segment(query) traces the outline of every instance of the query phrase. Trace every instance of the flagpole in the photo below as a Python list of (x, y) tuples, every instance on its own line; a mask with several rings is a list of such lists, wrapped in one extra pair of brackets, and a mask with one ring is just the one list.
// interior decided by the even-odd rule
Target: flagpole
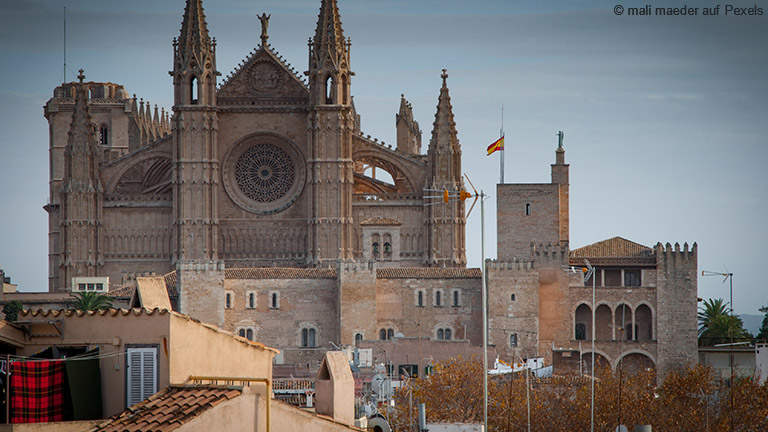
[[(500, 157), (500, 184), (504, 184), (504, 160), (505, 150), (503, 145), (502, 145)], [(502, 103), (501, 110), (501, 121), (500, 138), (504, 137), (503, 116), (503, 105)]]

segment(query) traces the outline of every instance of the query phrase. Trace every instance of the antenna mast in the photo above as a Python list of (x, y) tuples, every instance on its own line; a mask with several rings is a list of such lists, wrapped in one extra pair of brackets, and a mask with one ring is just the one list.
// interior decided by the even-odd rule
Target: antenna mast
[(63, 83), (66, 83), (66, 71), (67, 67), (66, 56), (66, 7), (64, 7), (64, 19), (63, 21), (64, 25), (63, 29), (64, 33), (63, 43), (64, 53), (64, 57), (63, 74), (64, 78)]
[[(505, 156), (504, 158), (505, 152), (504, 146), (502, 143), (500, 158), (501, 156), (500, 167), (500, 183), (504, 185), (504, 162)], [(500, 138), (504, 138), (503, 113), (503, 105), (502, 103), (501, 110), (501, 121)]]

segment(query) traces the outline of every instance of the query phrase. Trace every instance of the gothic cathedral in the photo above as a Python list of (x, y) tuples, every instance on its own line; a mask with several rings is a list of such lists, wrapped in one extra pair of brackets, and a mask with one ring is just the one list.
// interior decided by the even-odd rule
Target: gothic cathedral
[(220, 81), (216, 61), (216, 41), (209, 35), (201, 0), (188, 0), (180, 33), (173, 43), (173, 69), (174, 105), (170, 114), (128, 94), (123, 86), (107, 82), (74, 81), (56, 88), (44, 111), (51, 128), (50, 150), (49, 247), (49, 291), (71, 291), (74, 278), (109, 277), (112, 285), (121, 285), (142, 274), (165, 274), (184, 264), (212, 265), (218, 268), (279, 267), (318, 268), (356, 259), (375, 259), (384, 267), (462, 267), (466, 266), (464, 203), (428, 207), (424, 189), (462, 189), (461, 150), (455, 127), (445, 71), (442, 76), (434, 125), (426, 155), (421, 152), (421, 131), (404, 96), (396, 116), (397, 144), (395, 148), (361, 133), (352, 95), (351, 40), (345, 38), (336, 0), (322, 0), (317, 27), (310, 41), (306, 76), (299, 75), (268, 42), (268, 16), (262, 15), (261, 43), (230, 76)]

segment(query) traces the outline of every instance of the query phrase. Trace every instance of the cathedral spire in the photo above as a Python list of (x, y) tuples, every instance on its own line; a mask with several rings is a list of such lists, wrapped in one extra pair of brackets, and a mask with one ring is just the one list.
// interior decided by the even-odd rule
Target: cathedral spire
[(461, 181), (461, 151), (454, 119), (447, 81), (448, 74), (444, 68), (441, 75), (442, 85), (440, 92), (429, 146), (429, 150), (433, 181), (443, 184), (447, 182), (446, 186), (457, 187)]
[[(441, 75), (442, 81), (428, 153), (429, 179), (429, 188), (448, 191), (463, 190), (461, 163), (461, 151), (457, 134), (447, 82), (448, 72), (444, 68)], [(427, 248), (425, 252), (425, 263), (431, 266), (462, 267), (466, 265), (466, 241), (464, 236), (466, 220), (463, 201), (453, 201), (441, 205), (429, 206), (428, 211), (428, 229)]]
[(323, 57), (327, 54), (331, 60), (335, 60), (346, 48), (341, 21), (336, 0), (322, 0), (315, 36), (313, 41), (314, 51), (320, 62), (328, 59)]
[(211, 44), (211, 40), (208, 33), (207, 26), (201, 0), (187, 0), (180, 35), (178, 39), (178, 47), (180, 53), (196, 53), (208, 51)]
[(76, 86), (74, 110), (70, 126), (67, 150), (70, 155), (69, 162), (69, 177), (78, 180), (92, 180), (95, 168), (94, 163), (98, 163), (99, 152), (96, 135), (96, 129), (90, 111), (88, 100), (88, 87), (83, 81), (85, 77), (82, 68), (78, 77), (80, 83)]
[(215, 105), (215, 94), (216, 77), (220, 73), (216, 70), (215, 39), (210, 39), (201, 0), (187, 0), (180, 35), (174, 42), (174, 69), (170, 73), (174, 78), (175, 93), (174, 93), (175, 105)]
[(353, 74), (350, 70), (350, 50), (351, 42), (344, 38), (341, 21), (336, 0), (322, 0), (315, 35), (309, 42), (310, 55), (308, 68), (309, 82), (311, 90), (311, 102), (315, 105), (350, 105), (350, 78)]

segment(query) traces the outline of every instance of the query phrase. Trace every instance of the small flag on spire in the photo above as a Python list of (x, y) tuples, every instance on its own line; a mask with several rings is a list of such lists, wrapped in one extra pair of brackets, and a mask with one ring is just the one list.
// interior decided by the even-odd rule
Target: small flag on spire
[(495, 152), (499, 150), (504, 150), (504, 136), (503, 136), (487, 147), (487, 154), (490, 155)]

